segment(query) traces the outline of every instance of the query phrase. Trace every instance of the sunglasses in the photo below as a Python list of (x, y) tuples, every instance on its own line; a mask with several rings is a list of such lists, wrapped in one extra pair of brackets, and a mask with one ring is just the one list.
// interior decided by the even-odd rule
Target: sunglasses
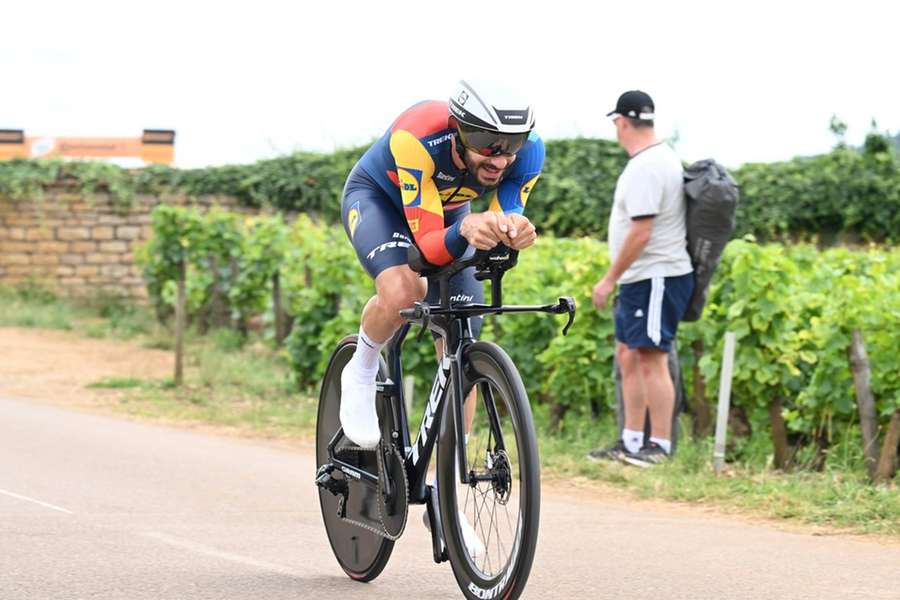
[(512, 134), (493, 132), (464, 125), (460, 123), (458, 128), (462, 145), (467, 149), (486, 157), (515, 155), (523, 147), (529, 136), (529, 132)]

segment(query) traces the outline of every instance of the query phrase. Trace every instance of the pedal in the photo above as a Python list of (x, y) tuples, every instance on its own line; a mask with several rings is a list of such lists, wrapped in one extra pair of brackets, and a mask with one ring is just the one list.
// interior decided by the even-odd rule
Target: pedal
[(323, 464), (317, 471), (315, 482), (318, 487), (325, 489), (335, 496), (341, 496), (345, 498), (348, 492), (348, 485), (346, 480), (332, 477), (332, 473), (335, 467), (330, 464)]
[(442, 536), (442, 526), (435, 487), (430, 485), (426, 487), (426, 510), (429, 521), (431, 525), (430, 529), (432, 537), (432, 542), (433, 556), (435, 563), (440, 563), (448, 560), (449, 558)]

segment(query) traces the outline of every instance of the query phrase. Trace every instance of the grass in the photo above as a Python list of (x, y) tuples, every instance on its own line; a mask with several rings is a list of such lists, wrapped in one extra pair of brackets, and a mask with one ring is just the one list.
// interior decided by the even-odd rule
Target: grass
[(236, 349), (228, 335), (213, 335), (205, 338), (190, 334), (186, 343), (185, 385), (176, 388), (171, 379), (131, 381), (103, 381), (94, 385), (128, 390), (119, 396), (119, 408), (128, 414), (161, 420), (209, 424), (242, 430), (267, 437), (313, 438), (316, 407), (314, 399), (297, 391), (290, 383), (290, 369), (286, 358), (261, 342), (250, 343)]
[(35, 285), (31, 284), (20, 288), (0, 287), (0, 303), (4, 307), (0, 314), (0, 326), (33, 327), (67, 330), (72, 330), (74, 321), (84, 317), (84, 313), (71, 303), (60, 300), (50, 293)]
[(141, 387), (143, 384), (142, 380), (134, 378), (123, 378), (114, 377), (110, 378), (105, 378), (87, 386), (89, 389), (131, 389)]
[[(585, 421), (557, 436), (539, 433), (543, 467), (549, 479), (565, 480), (575, 477), (599, 481), (629, 490), (640, 498), (653, 498), (715, 507), (720, 510), (841, 530), (849, 533), (886, 535), (900, 538), (900, 488), (896, 482), (887, 486), (871, 486), (865, 477), (858, 437), (850, 436), (837, 440), (827, 467), (821, 472), (803, 471), (783, 472), (772, 470), (770, 463), (771, 441), (763, 435), (737, 445), (729, 454), (729, 461), (718, 477), (712, 466), (713, 444), (711, 439), (695, 441), (688, 435), (682, 437), (674, 461), (651, 469), (640, 469), (612, 463), (595, 463), (582, 459), (590, 448), (606, 445), (616, 437), (611, 421), (598, 425)], [(682, 417), (682, 431), (688, 430), (689, 420)]]
[(109, 338), (127, 340), (162, 329), (152, 318), (146, 308), (129, 299), (101, 294), (77, 300), (62, 299), (34, 282), (21, 287), (0, 286), (0, 305), (4, 306), (0, 314), (0, 326), (53, 329), (73, 331), (90, 338)]
[[(653, 498), (713, 507), (718, 510), (816, 526), (844, 532), (883, 535), (900, 539), (900, 488), (898, 484), (876, 487), (866, 481), (856, 429), (836, 433), (825, 471), (775, 472), (770, 467), (771, 441), (763, 435), (737, 441), (729, 451), (730, 463), (719, 477), (712, 472), (712, 440), (695, 441), (683, 434), (677, 455), (669, 464), (645, 470), (616, 464), (596, 464), (583, 458), (589, 449), (609, 444), (617, 435), (611, 418), (593, 419), (587, 414), (570, 414), (560, 434), (548, 434), (549, 416), (545, 406), (534, 406), (544, 481), (592, 481), (622, 489), (638, 498)], [(109, 378), (96, 382), (89, 387), (114, 391), (116, 409), (141, 418), (224, 427), (258, 436), (313, 439), (316, 410), (315, 392), (300, 393), (292, 387), (287, 356), (252, 336), (248, 341), (233, 331), (217, 330), (205, 336), (187, 335), (185, 385), (176, 388), (170, 379)], [(157, 325), (147, 309), (103, 298), (81, 303), (63, 302), (35, 288), (15, 291), (0, 288), (0, 299), (5, 309), (0, 316), (0, 325), (30, 326), (71, 330), (87, 336), (130, 339), (142, 347), (172, 349), (172, 333)], [(411, 429), (417, 431), (426, 393), (417, 389), (417, 402), (413, 405)], [(681, 431), (689, 431), (689, 421), (684, 417)]]

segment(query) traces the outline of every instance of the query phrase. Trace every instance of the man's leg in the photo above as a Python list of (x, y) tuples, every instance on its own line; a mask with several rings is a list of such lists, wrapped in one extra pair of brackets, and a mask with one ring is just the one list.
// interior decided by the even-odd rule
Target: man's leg
[(640, 369), (646, 392), (651, 421), (651, 441), (664, 450), (668, 456), (671, 452), (672, 425), (675, 401), (675, 391), (668, 365), (668, 352), (677, 333), (678, 325), (690, 298), (693, 286), (693, 275), (690, 273), (682, 276), (652, 279), (650, 298), (647, 309), (648, 321), (648, 338), (653, 344), (639, 349), (638, 356)]
[(640, 449), (643, 444), (644, 428), (648, 402), (647, 390), (645, 387), (639, 363), (639, 355), (637, 350), (629, 349), (623, 342), (617, 342), (617, 357), (622, 377), (622, 393), (625, 418), (622, 439), (628, 452), (635, 453)]
[[(474, 269), (470, 268), (454, 276), (450, 281), (450, 295), (454, 303), (484, 303), (484, 283), (474, 280)], [(476, 557), (484, 555), (485, 547), (480, 537), (473, 527), (464, 511), (460, 509), (459, 516), (465, 545), (471, 555)], [(477, 404), (477, 387), (473, 387), (466, 398), (464, 406), (464, 428), (467, 442), (469, 432), (471, 431)], [(446, 218), (445, 225), (450, 225), (454, 220), (458, 220), (468, 213), (468, 208), (454, 210), (451, 217)], [(471, 333), (476, 340), (480, 336), (481, 318), (470, 319)], [(425, 300), (431, 304), (439, 303), (439, 291), (434, 287), (429, 290)], [(443, 354), (444, 344), (443, 339), (435, 339), (435, 347), (439, 362)], [(478, 459), (472, 450), (466, 454), (471, 465)], [(426, 511), (423, 515), (426, 526), (430, 528)], [(455, 475), (456, 481), (459, 481), (460, 474), (457, 467)], [(436, 488), (437, 482), (435, 480), (429, 483)]]
[(665, 440), (666, 444), (661, 444), (668, 454), (670, 452), (671, 426), (674, 407), (675, 393), (668, 367), (668, 353), (661, 350), (646, 348), (641, 348), (637, 352), (641, 375), (646, 393), (651, 422), (651, 441)]
[(363, 310), (361, 323), (363, 328), (377, 343), (384, 344), (403, 323), (403, 319), (400, 315), (400, 310), (411, 307), (425, 297), (427, 282), (405, 264), (384, 269), (375, 279), (376, 293), (368, 302)]
[(361, 447), (371, 448), (376, 446), (381, 437), (375, 405), (375, 382), (378, 370), (380, 350), (403, 321), (398, 312), (424, 297), (426, 283), (407, 266), (407, 250), (412, 242), (412, 236), (402, 213), (394, 207), (390, 199), (356, 167), (351, 173), (345, 186), (342, 204), (342, 220), (345, 230), (363, 268), (375, 281), (376, 295), (369, 300), (363, 310), (356, 350), (341, 374), (341, 398), (340, 419), (346, 436)]
[(399, 312), (425, 297), (425, 282), (406, 265), (397, 265), (386, 269), (376, 276), (375, 283), (377, 294), (368, 301), (363, 311), (356, 350), (341, 375), (342, 388), (341, 421), (345, 435), (363, 448), (375, 447), (381, 437), (375, 405), (375, 386), (381, 349), (403, 322)]

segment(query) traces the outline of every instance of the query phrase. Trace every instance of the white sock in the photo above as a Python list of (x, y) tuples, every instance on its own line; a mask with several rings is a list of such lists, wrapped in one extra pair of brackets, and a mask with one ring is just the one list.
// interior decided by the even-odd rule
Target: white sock
[(358, 381), (366, 384), (374, 382), (377, 375), (379, 363), (378, 359), (384, 343), (379, 343), (372, 341), (370, 337), (366, 334), (361, 325), (358, 336), (358, 343), (355, 351), (350, 361), (347, 366), (353, 369)]
[(671, 453), (671, 441), (667, 439), (659, 438), (655, 437), (651, 437), (649, 441), (656, 443), (665, 451), (667, 455)]
[(631, 453), (637, 453), (640, 449), (643, 443), (643, 439), (644, 435), (643, 431), (623, 429), (622, 436), (622, 440), (625, 445), (627, 451)]

